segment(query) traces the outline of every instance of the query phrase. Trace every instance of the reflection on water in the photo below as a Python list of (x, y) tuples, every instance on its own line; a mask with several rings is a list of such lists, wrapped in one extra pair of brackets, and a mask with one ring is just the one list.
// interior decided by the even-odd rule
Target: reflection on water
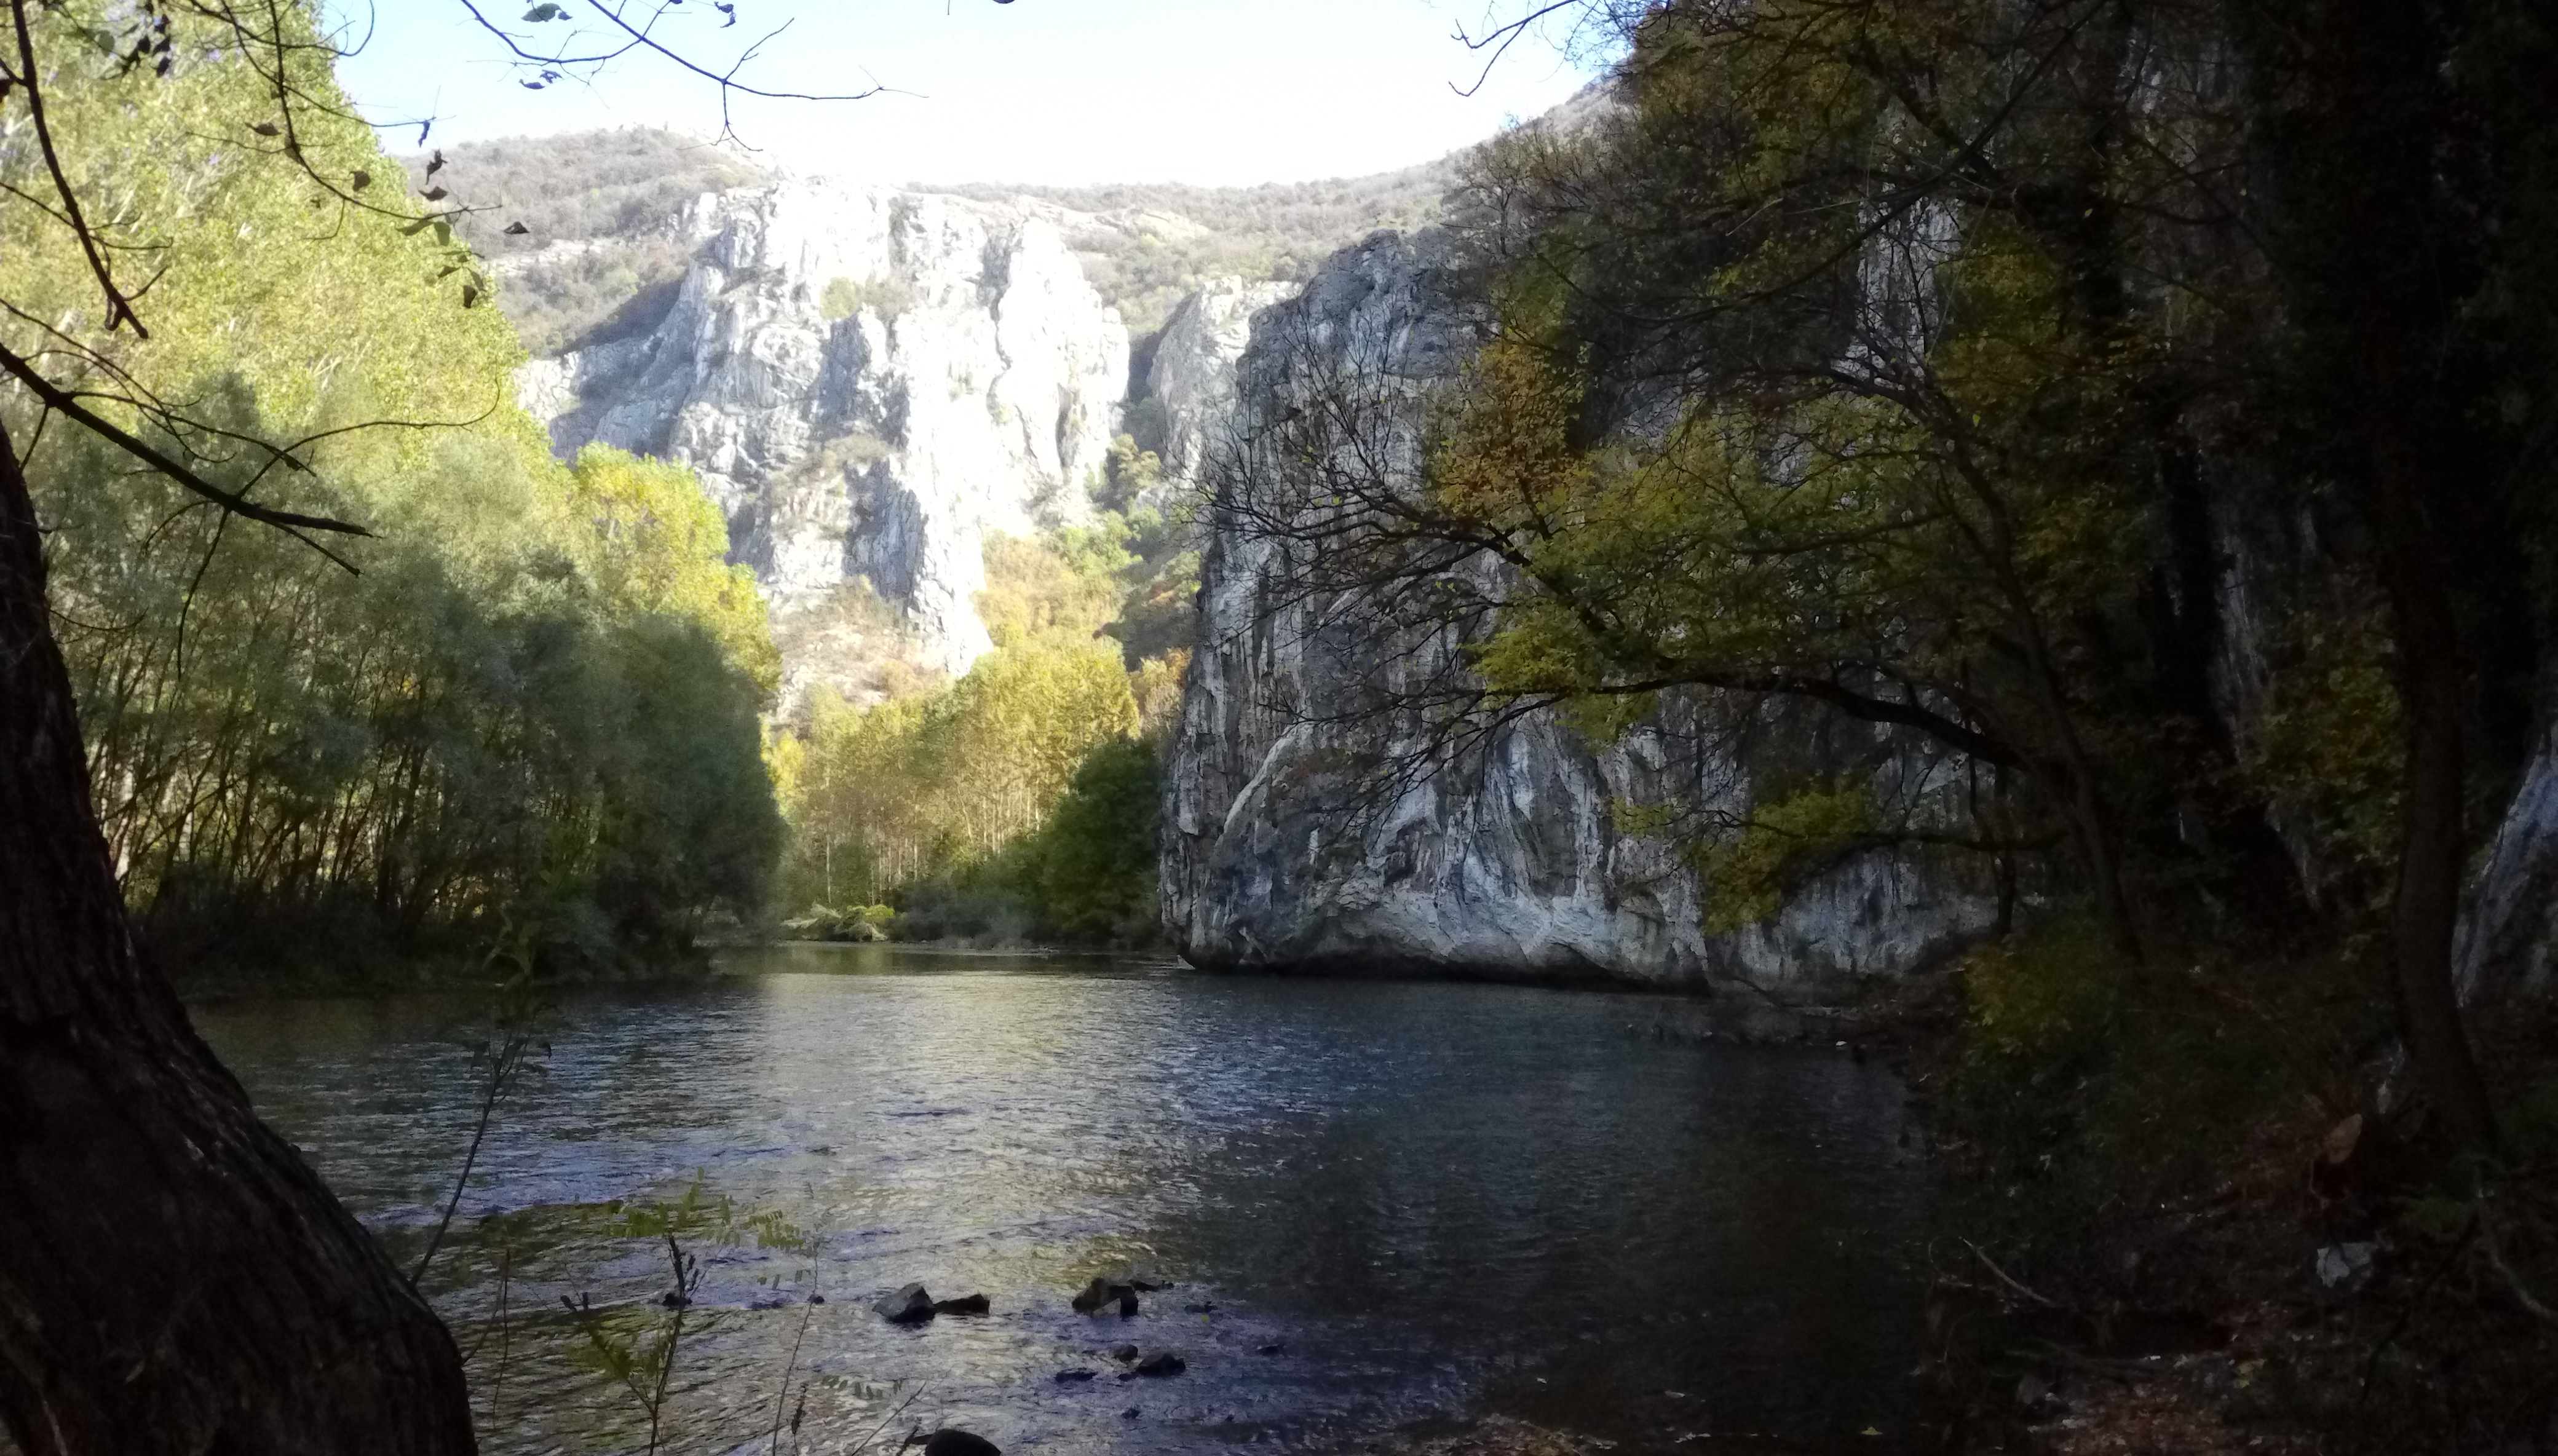
[[(1826, 1053), (1661, 1045), (1631, 1031), (1652, 1020), (1642, 998), (1471, 985), (1208, 978), (1159, 967), (808, 946), (737, 953), (738, 978), (708, 986), (579, 994), (559, 1007), (545, 1071), (509, 1098), (481, 1155), (451, 1248), (426, 1283), (471, 1356), (493, 1451), (603, 1450), (639, 1442), (629, 1397), (580, 1365), (559, 1295), (584, 1293), (628, 1323), (667, 1284), (663, 1246), (615, 1238), (596, 1205), (675, 1195), (690, 1179), (811, 1231), (807, 1249), (707, 1245), (669, 1409), (675, 1451), (764, 1450), (796, 1340), (805, 1450), (850, 1450), (905, 1400), (887, 1445), (914, 1423), (967, 1425), (1009, 1448), (1167, 1453), (1219, 1445), (1352, 1446), (1391, 1425), (1494, 1410), (1625, 1441), (1625, 1450), (1898, 1449), (1921, 1319), (1912, 1248), (1925, 1178), (1903, 1147), (1901, 1089), (1888, 1075)], [(472, 1129), (476, 1005), (454, 997), (210, 1006), (197, 1019), (275, 1121), (397, 1251), (420, 1248)], [(1077, 1317), (1066, 1300), (1089, 1275), (1133, 1258), (1176, 1283), (1129, 1321)], [(868, 1310), (871, 1296), (915, 1279), (941, 1296), (988, 1293), (994, 1314), (895, 1329)], [(1123, 1342), (1184, 1355), (1185, 1376), (1120, 1383), (1106, 1351)], [(1080, 1366), (1103, 1379), (1061, 1385), (1054, 1373)]]

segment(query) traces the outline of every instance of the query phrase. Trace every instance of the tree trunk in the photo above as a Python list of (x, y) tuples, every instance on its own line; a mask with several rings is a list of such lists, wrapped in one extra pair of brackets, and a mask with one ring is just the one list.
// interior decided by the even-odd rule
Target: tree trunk
[(2370, 496), (2383, 580), (2393, 620), (2405, 747), (2401, 790), (2399, 857), (2391, 901), (2391, 936), (2396, 988), (2413, 1073), (2455, 1145), (2468, 1149), (2490, 1149), (2497, 1141), (2491, 1106), (2461, 1018), (2452, 959), (2466, 852), (2465, 654), (2439, 552), (2408, 476), (2384, 454)]
[(2455, 600), (2495, 527), (2484, 484), (2495, 471), (2470, 453), (2482, 401), (2463, 365), (2470, 347), (2463, 311), (2482, 281), (2473, 220), (2445, 194), (2464, 126), (2445, 79), (2452, 70), (2454, 8), (2392, 0), (2329, 0), (2273, 23), (2260, 14), (2254, 36), (2262, 125), (2277, 171), (2276, 262), (2291, 295), (2306, 366), (2298, 385), (2324, 429), (2320, 454), (2368, 534), (2367, 553), (2388, 603), (2405, 741), (2390, 929), (2396, 990), (2414, 1078), (2452, 1142), (2466, 1150), (2493, 1147), (2492, 1112), (2459, 1014), (2451, 953), (2464, 866), (2470, 654)]
[(468, 1452), (475, 1449), (459, 1357), (448, 1332), (291, 1146), (262, 1124), (133, 941), (90, 800), (71, 685), (50, 629), (41, 541), (24, 475), (4, 428), (0, 430), (0, 1416), (28, 1456), (275, 1456)]

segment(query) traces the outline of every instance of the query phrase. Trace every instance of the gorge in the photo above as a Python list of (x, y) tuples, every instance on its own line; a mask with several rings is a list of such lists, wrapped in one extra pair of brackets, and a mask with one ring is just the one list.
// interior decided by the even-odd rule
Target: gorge
[[(1630, 1456), (1866, 1450), (1920, 1456), (2547, 1456), (2558, 1449), (2558, 32), (2522, 0), (2312, 0), (2296, 15), (2223, 0), (1636, 0), (1511, 7), (1448, 43), (1424, 0), (1311, 0), (1283, 15), (1138, 0), (901, 7), (469, 5), (384, 73), (333, 7), (47, 0), (0, 22), (0, 1454), (720, 1452), (1282, 1449), (1306, 1456)], [(874, 36), (951, 49), (969, 103), (854, 89), (850, 13)], [(708, 83), (719, 132), (593, 131), (628, 66)], [(1502, 62), (1546, 49), (1582, 93), (1494, 129)], [(401, 121), (381, 97), (424, 76), (472, 99)], [(742, 148), (779, 108), (833, 120)], [(492, 75), (428, 59), (457, 35)]]

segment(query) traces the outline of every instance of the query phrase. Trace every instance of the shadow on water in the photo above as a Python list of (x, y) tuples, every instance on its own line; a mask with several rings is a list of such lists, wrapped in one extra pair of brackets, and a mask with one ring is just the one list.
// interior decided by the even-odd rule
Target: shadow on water
[[(796, 946), (733, 953), (737, 978), (705, 986), (581, 992), (559, 1006), (545, 1071), (513, 1094), (480, 1157), (456, 1240), (427, 1283), (472, 1355), (491, 1450), (609, 1449), (638, 1440), (626, 1404), (581, 1363), (558, 1296), (582, 1294), (635, 1320), (666, 1282), (663, 1248), (616, 1233), (616, 1202), (670, 1197), (691, 1180), (809, 1232), (805, 1248), (711, 1240), (676, 1382), (671, 1450), (761, 1449), (796, 1340), (809, 1450), (848, 1449), (905, 1400), (899, 1423), (962, 1423), (1009, 1447), (1158, 1453), (1214, 1444), (1356, 1445), (1393, 1426), (1495, 1412), (1622, 1441), (1624, 1451), (1900, 1449), (1915, 1418), (1926, 1174), (1903, 1147), (1903, 1095), (1890, 1074), (1817, 1051), (1663, 1045), (1629, 1033), (1650, 1019), (1640, 998), (1481, 985), (1198, 977), (1150, 964)], [(396, 1250), (421, 1247), (471, 1132), (475, 1007), (466, 996), (210, 1006), (198, 1019), (267, 1112)], [(1132, 1261), (1173, 1283), (1128, 1320), (1073, 1315), (1066, 1297), (1091, 1275)], [(942, 1296), (985, 1292), (995, 1312), (902, 1330), (870, 1312), (870, 1297), (914, 1279)], [(1184, 1376), (1121, 1382), (1110, 1350), (1122, 1343), (1182, 1353)]]

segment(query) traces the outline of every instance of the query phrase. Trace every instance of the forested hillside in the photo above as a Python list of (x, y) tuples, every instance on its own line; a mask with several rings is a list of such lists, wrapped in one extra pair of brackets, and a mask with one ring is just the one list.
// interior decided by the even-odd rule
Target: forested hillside
[[(679, 280), (688, 257), (670, 234), (685, 206), (701, 193), (767, 181), (775, 175), (749, 153), (657, 129), (634, 129), (465, 144), (404, 160), (418, 187), (445, 187), (455, 202), (478, 210), (456, 220), (457, 231), (493, 263), (502, 282), (500, 301), (533, 353), (545, 354), (612, 336), (626, 308), (635, 319), (647, 311), (641, 300)], [(1221, 189), (1161, 183), (1051, 189), (978, 183), (913, 186), (995, 203), (1024, 198), (1047, 204), (1105, 302), (1119, 308), (1135, 336), (1154, 330), (1201, 280), (1224, 274), (1297, 280), (1333, 250), (1376, 228), (1414, 226), (1435, 218), (1455, 168), (1445, 161), (1365, 178)], [(437, 156), (444, 160), (431, 179), (426, 169)]]
[(1105, 301), (1120, 309), (1134, 336), (1158, 330), (1181, 301), (1208, 279), (1220, 276), (1299, 282), (1330, 253), (1378, 228), (1412, 228), (1436, 219), (1457, 171), (1452, 158), (1408, 169), (1366, 177), (1239, 188), (1210, 188), (1172, 184), (1117, 184), (1080, 187), (1015, 187), (966, 183), (947, 190), (986, 201), (1028, 197), (1060, 208), (1063, 229)]
[(691, 257), (673, 232), (684, 211), (700, 194), (767, 181), (772, 172), (741, 148), (717, 146), (662, 129), (639, 127), (559, 136), (468, 143), (402, 159), (413, 186), (422, 193), (439, 190), (464, 211), (453, 219), (457, 234), (492, 265), (500, 282), (499, 301), (530, 352), (543, 355), (611, 334), (625, 310), (645, 315), (648, 300), (679, 281)]
[[(18, 392), (0, 398), (48, 528), (55, 621), (79, 701), (96, 805), (127, 897), (167, 964), (191, 978), (260, 983), (400, 973), (423, 959), (474, 960), (495, 945), (563, 973), (681, 960), (707, 917), (755, 915), (781, 838), (756, 720), (776, 667), (753, 580), (726, 563), (725, 525), (687, 473), (598, 449), (564, 466), (511, 397), (517, 335), (487, 299), (490, 282), (361, 126), (319, 112), (297, 138), (299, 157), (383, 213), (333, 197), (309, 176), (216, 139), (259, 105), (254, 75), (236, 64), (191, 64), (157, 85), (132, 85), (111, 57), (72, 43), (48, 94), (69, 175), (110, 187), (155, 265), (149, 338), (78, 336), (115, 391), (163, 405), (126, 413), (127, 425), (267, 506), (361, 523), (368, 535), (316, 537), (236, 520), (85, 431), (52, 424)], [(0, 289), (19, 311), (0, 328), (11, 350), (38, 359), (61, 344), (36, 319), (82, 320), (95, 290), (74, 239), (30, 208), (0, 214)], [(45, 184), (36, 155), (21, 147), (0, 162), (21, 197)]]

